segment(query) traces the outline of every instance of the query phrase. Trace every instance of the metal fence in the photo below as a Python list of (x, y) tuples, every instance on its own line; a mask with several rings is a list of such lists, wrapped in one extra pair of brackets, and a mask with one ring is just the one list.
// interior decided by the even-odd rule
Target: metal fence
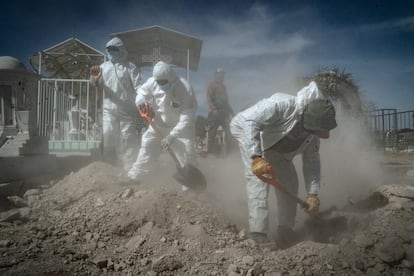
[[(93, 148), (101, 139), (102, 117), (98, 102), (98, 92), (95, 88), (90, 86), (89, 80), (61, 79), (41, 79), (38, 86), (37, 119), (39, 135), (44, 136), (48, 136), (51, 141), (81, 141), (92, 142)], [(52, 143), (49, 142), (49, 146), (53, 150), (56, 145), (60, 148), (64, 149), (64, 144)], [(90, 148), (90, 145), (86, 144), (86, 149)], [(73, 149), (71, 144), (68, 149)]]
[(380, 109), (372, 111), (368, 114), (369, 126), (376, 142), (378, 146), (386, 148), (394, 148), (400, 150), (404, 150), (411, 146), (414, 146), (414, 110), (410, 111), (399, 112), (395, 109)]

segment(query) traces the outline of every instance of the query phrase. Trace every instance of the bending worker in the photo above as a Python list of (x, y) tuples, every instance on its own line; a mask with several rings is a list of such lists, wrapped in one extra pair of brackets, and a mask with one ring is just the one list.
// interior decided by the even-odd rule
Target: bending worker
[(103, 158), (111, 163), (118, 164), (127, 172), (136, 158), (137, 150), (139, 143), (138, 128), (139, 118), (134, 103), (136, 93), (141, 83), (141, 77), (140, 72), (136, 66), (128, 60), (128, 52), (121, 39), (114, 37), (106, 44), (106, 52), (109, 60), (98, 66), (91, 66), (91, 76), (92, 84), (103, 88), (104, 97), (103, 102)]
[[(271, 243), (267, 236), (268, 228), (268, 197), (269, 185), (259, 180), (257, 176), (267, 174), (270, 165), (281, 184), (294, 195), (298, 195), (298, 177), (292, 160), (295, 155), (302, 154), (303, 164), (303, 172), (308, 195), (306, 199), (309, 207), (306, 211), (311, 215), (317, 215), (319, 208), (318, 194), (320, 186), (320, 175), (319, 138), (329, 138), (329, 132), (337, 126), (335, 118), (335, 109), (331, 102), (324, 99), (316, 84), (312, 82), (307, 86), (301, 89), (296, 96), (280, 93), (275, 93), (271, 97), (264, 99), (247, 109), (237, 114), (231, 122), (231, 132), (238, 141), (245, 170), (247, 185), (250, 237), (261, 246)], [(275, 189), (277, 200), (277, 212), (278, 226), (276, 234), (276, 247), (285, 248), (296, 242), (297, 236), (293, 229), (296, 215), (297, 203), (281, 191)]]
[(159, 137), (157, 133), (151, 125), (147, 129), (142, 136), (141, 147), (136, 161), (128, 173), (129, 179), (138, 180), (143, 176), (150, 172), (155, 160), (159, 157), (162, 149), (166, 150), (171, 147), (182, 166), (186, 164), (193, 164), (196, 162), (195, 141), (195, 113), (197, 106), (197, 102), (192, 89), (188, 82), (184, 79), (178, 77), (172, 67), (163, 61), (159, 61), (153, 68), (153, 76), (148, 79), (139, 89), (136, 98), (136, 106), (140, 106), (146, 103), (148, 103), (153, 113), (153, 123), (162, 133), (164, 138)]

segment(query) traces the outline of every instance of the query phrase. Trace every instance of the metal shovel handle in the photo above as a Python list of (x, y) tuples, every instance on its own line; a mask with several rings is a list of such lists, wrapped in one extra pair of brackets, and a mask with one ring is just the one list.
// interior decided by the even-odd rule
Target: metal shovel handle
[(277, 179), (276, 174), (271, 166), (268, 166), (269, 177), (262, 175), (257, 175), (258, 178), (262, 181), (272, 186), (285, 194), (297, 202), (303, 209), (308, 209), (310, 205), (303, 200), (286, 189)]

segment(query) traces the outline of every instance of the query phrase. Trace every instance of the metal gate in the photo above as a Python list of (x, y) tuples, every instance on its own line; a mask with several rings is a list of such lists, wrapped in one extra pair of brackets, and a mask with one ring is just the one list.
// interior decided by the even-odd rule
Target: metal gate
[(371, 130), (377, 144), (382, 147), (391, 149), (404, 150), (414, 145), (414, 111), (409, 111), (399, 112), (395, 109), (378, 109), (370, 112), (368, 116)]
[(37, 119), (39, 136), (49, 136), (49, 151), (83, 151), (98, 147), (102, 136), (102, 124), (101, 107), (98, 90), (90, 86), (89, 80), (71, 79), (41, 79), (38, 86), (37, 109)]

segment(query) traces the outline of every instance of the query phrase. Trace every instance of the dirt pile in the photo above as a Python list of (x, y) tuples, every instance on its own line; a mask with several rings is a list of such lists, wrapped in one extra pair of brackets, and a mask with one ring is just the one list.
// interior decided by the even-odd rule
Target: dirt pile
[(70, 174), (60, 181), (37, 190), (28, 190), (23, 198), (14, 198), (16, 208), (0, 214), (0, 275), (233, 275), (412, 275), (414, 271), (414, 191), (404, 186), (395, 185), (383, 186), (369, 197), (339, 210), (331, 210), (318, 218), (310, 219), (298, 230), (303, 240), (289, 249), (273, 251), (257, 247), (254, 242), (246, 237), (245, 230), (223, 215), (208, 195), (183, 192), (173, 180), (155, 185), (120, 185), (124, 180), (119, 170), (105, 163), (95, 162), (75, 173)]

